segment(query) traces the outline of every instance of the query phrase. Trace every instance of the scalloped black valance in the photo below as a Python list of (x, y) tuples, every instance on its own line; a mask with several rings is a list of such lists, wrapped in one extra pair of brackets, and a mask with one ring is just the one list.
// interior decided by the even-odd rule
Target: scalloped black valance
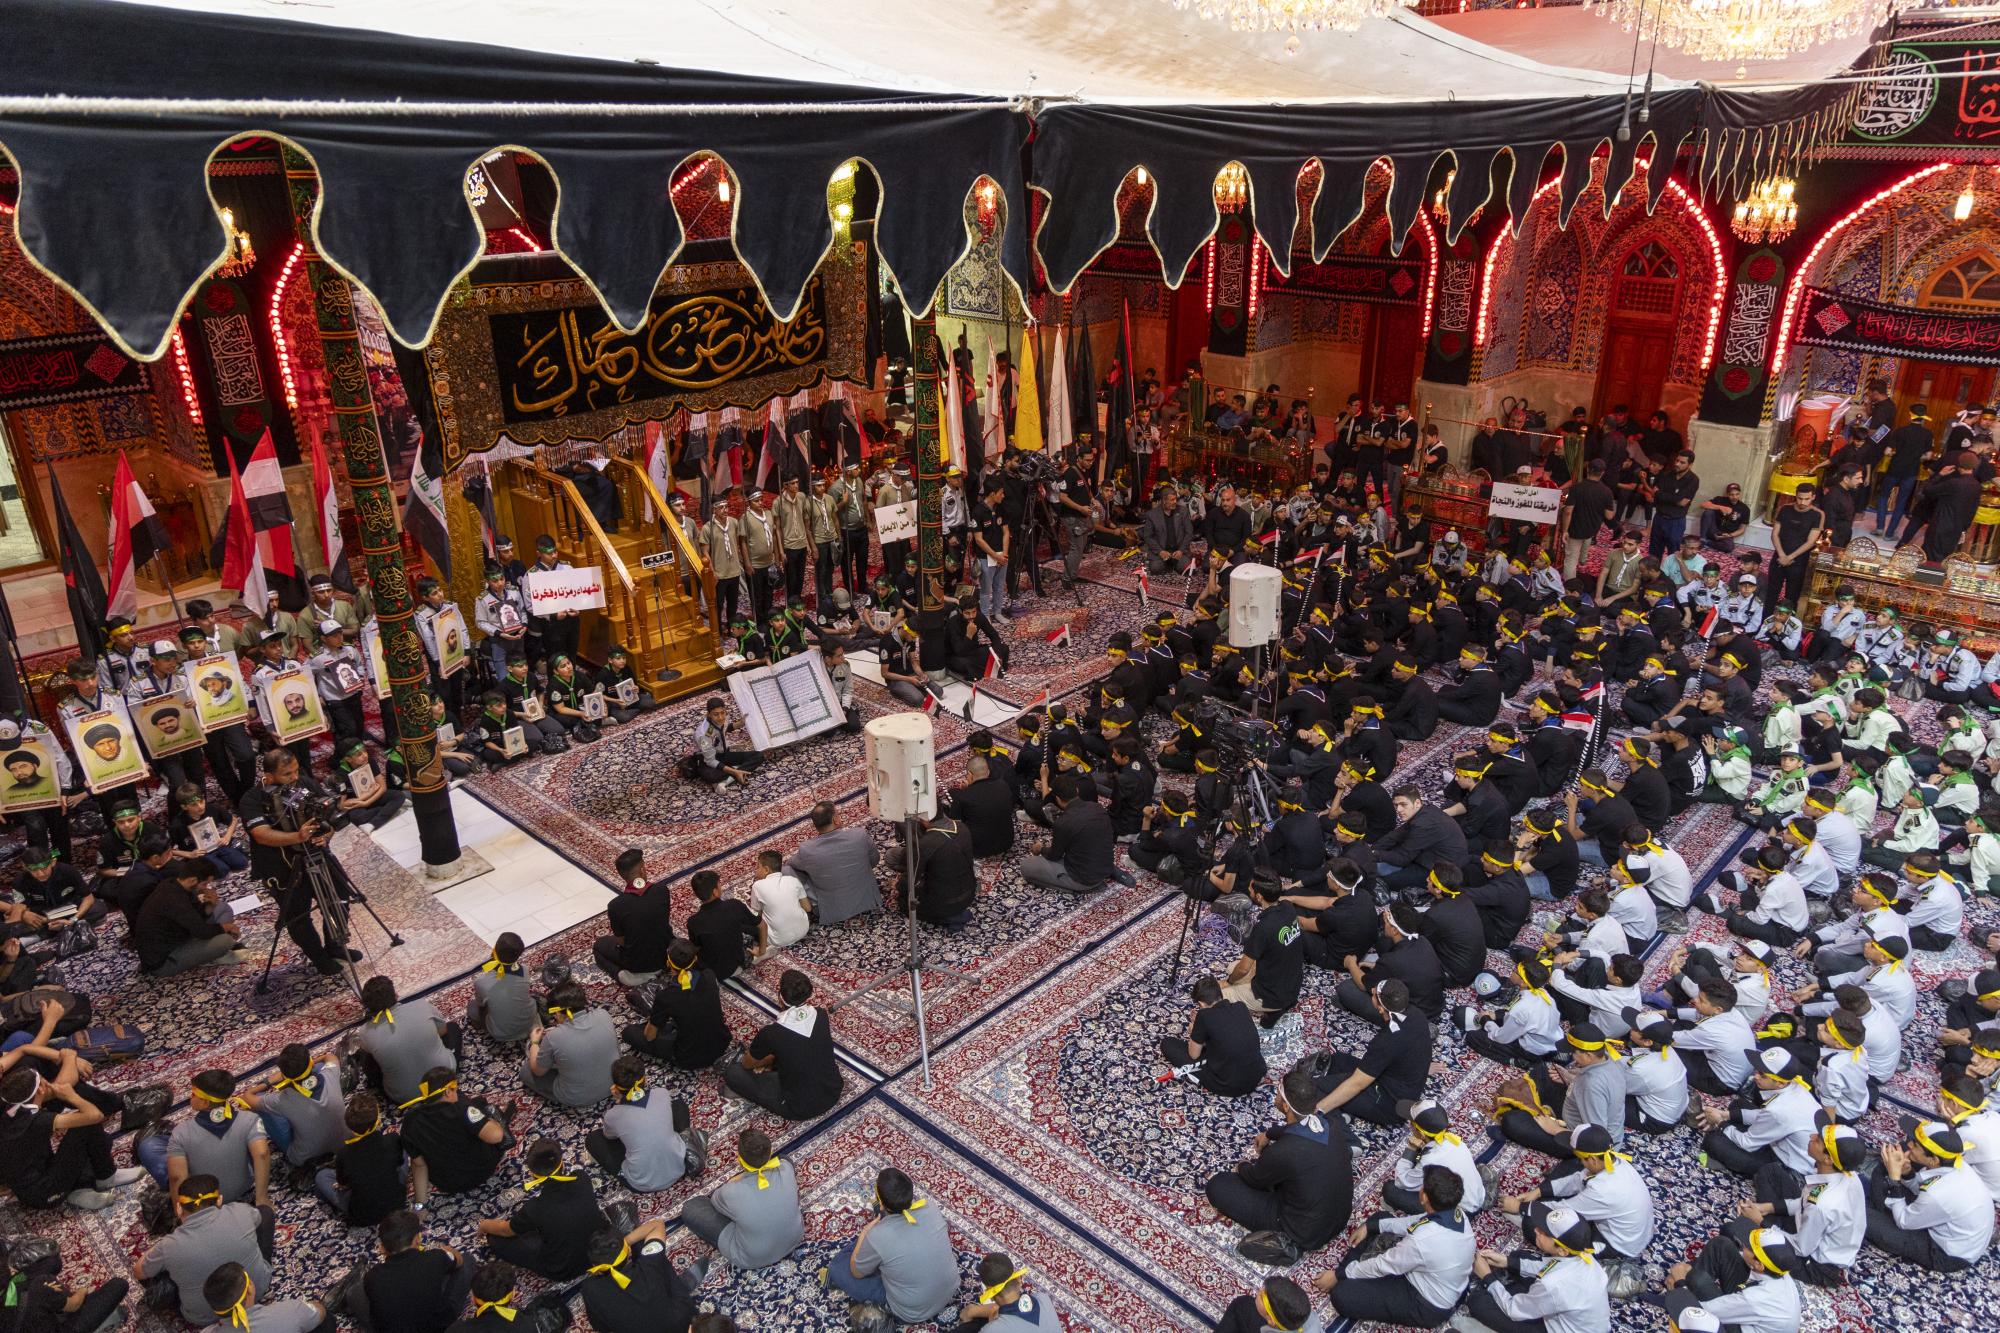
[[(1050, 198), (1038, 243), (1051, 281), (1065, 289), (1116, 233), (1115, 190), (1132, 166), (1145, 165), (1160, 183), (1153, 234), (1174, 282), (1216, 221), (1210, 185), (1222, 164), (1239, 159), (1249, 169), (1266, 244), (1288, 266), (1299, 167), (1317, 157), (1326, 172), (1312, 212), (1317, 255), (1357, 213), (1368, 164), (1385, 155), (1397, 168), (1389, 206), (1401, 244), (1441, 153), (1456, 155), (1455, 216), (1483, 201), (1497, 154), (1514, 155), (1510, 205), (1519, 218), (1550, 149), (1564, 148), (1564, 215), (1587, 181), (1589, 153), (1609, 142), (1617, 180), (1644, 139), (1706, 152), (1704, 174), (1723, 178), (1809, 150), (1840, 126), (1850, 89), (1727, 95), (1696, 88), (1662, 92), (1629, 142), (1616, 139), (1624, 99), (1299, 107), (1046, 105), (1030, 113), (989, 99), (932, 97), (582, 59), (272, 20), (250, 20), (94, 0), (0, 0), (0, 30), (10, 34), (0, 96), (291, 102), (413, 102), (408, 114), (272, 110), (255, 116), (207, 108), (89, 113), (14, 106), (0, 111), (0, 143), (21, 171), (17, 230), (28, 254), (75, 292), (136, 353), (163, 353), (179, 309), (222, 251), (223, 236), (207, 191), (206, 162), (227, 140), (252, 133), (283, 137), (310, 155), (321, 175), (320, 249), (374, 296), (399, 339), (424, 343), (450, 286), (479, 255), (483, 236), (464, 194), (465, 170), (494, 149), (518, 146), (544, 158), (561, 186), (554, 240), (626, 329), (642, 323), (656, 283), (684, 239), (668, 193), (674, 168), (703, 149), (722, 156), (739, 183), (735, 245), (777, 311), (791, 312), (833, 234), (824, 196), (831, 173), (850, 157), (865, 161), (882, 182), (876, 245), (913, 303), (926, 303), (966, 244), (962, 205), (980, 175), (997, 180), (1009, 204), (1002, 259), (1018, 281), (1029, 275), (1025, 188), (1030, 182)], [(619, 115), (504, 110), (521, 103), (620, 105)], [(465, 115), (423, 109), (440, 102), (485, 104)], [(1655, 168), (1647, 185), (1656, 203), (1667, 173)]]

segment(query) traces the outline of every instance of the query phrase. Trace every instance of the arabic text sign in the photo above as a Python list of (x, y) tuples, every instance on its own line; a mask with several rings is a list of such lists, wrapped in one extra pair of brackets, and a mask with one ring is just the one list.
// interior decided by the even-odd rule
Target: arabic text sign
[(1815, 288), (1808, 288), (1793, 341), (1798, 345), (1842, 348), (1867, 353), (1967, 364), (2000, 365), (2000, 316), (1898, 306), (1860, 300)]
[(150, 386), (148, 370), (117, 349), (108, 338), (92, 335), (29, 338), (0, 342), (0, 408), (22, 408), (147, 392)]
[(606, 604), (601, 567), (591, 566), (579, 568), (560, 568), (553, 570), (530, 570), (523, 582), (531, 613), (545, 615), (603, 608)]
[(1540, 524), (1556, 523), (1561, 507), (1562, 492), (1557, 489), (1526, 486), (1497, 482), (1492, 488), (1489, 512), (1492, 517), (1520, 520)]
[(789, 324), (777, 321), (753, 288), (747, 286), (682, 295), (652, 312), (639, 335), (624, 335), (597, 303), (554, 310), (495, 314), (490, 319), (503, 416), (507, 422), (539, 421), (676, 396), (775, 371), (813, 365), (828, 353), (827, 292), (817, 275), (807, 287), (797, 316)]
[(882, 543), (914, 539), (918, 536), (917, 513), (916, 501), (907, 501), (897, 504), (877, 507), (875, 511), (879, 537)]

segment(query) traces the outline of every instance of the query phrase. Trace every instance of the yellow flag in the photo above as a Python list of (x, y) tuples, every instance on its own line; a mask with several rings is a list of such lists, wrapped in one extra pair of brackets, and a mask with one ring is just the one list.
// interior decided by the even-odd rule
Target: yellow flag
[(1039, 390), (1037, 378), (1034, 329), (1025, 330), (1021, 351), (1014, 442), (1016, 448), (1025, 451), (1041, 451), (1044, 446)]

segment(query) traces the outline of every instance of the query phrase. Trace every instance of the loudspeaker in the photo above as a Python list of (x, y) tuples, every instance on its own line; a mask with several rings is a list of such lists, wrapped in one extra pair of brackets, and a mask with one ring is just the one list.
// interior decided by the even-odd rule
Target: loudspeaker
[(1233, 569), (1230, 578), (1227, 637), (1230, 645), (1241, 648), (1263, 646), (1277, 638), (1283, 581), (1278, 569), (1262, 565), (1244, 564)]
[(934, 818), (938, 809), (935, 785), (933, 725), (925, 712), (897, 712), (872, 719), (864, 727), (865, 761), (870, 815), (881, 820), (902, 821), (912, 817)]

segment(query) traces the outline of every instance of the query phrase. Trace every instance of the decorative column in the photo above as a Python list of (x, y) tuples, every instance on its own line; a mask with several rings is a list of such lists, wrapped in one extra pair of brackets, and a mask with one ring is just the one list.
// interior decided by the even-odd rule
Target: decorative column
[(394, 708), (384, 710), (385, 731), (392, 711), (396, 737), (409, 777), (426, 872), (440, 878), (455, 868), (461, 854), (431, 716), (428, 659), (414, 627), (414, 598), (402, 552), (400, 524), (357, 330), (350, 286), (314, 249), (311, 222), (319, 186), (314, 168), (296, 149), (282, 149), (291, 208), (314, 301), (331, 406), (358, 521), (360, 545), (372, 585)]
[(921, 625), (926, 628), (940, 626), (950, 609), (933, 590), (945, 571), (944, 550), (941, 523), (941, 502), (945, 464), (942, 456), (940, 432), (940, 371), (935, 316), (911, 318), (914, 359), (916, 428), (914, 438), (918, 523), (919, 606), (924, 615)]

